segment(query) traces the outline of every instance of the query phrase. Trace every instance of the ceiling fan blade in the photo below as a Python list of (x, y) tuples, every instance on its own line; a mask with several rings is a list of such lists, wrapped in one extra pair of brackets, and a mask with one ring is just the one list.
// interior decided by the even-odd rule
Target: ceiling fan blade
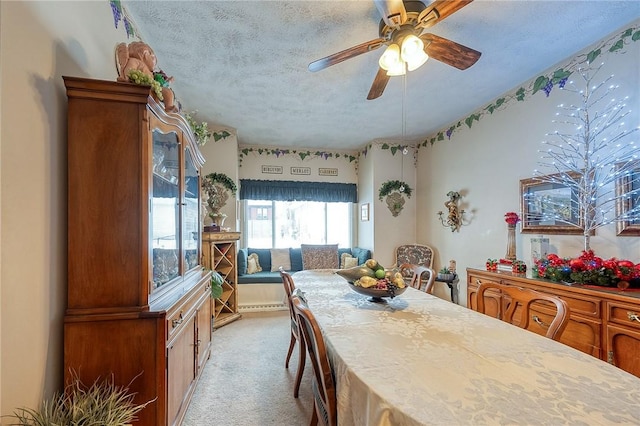
[(477, 62), (481, 55), (481, 52), (475, 50), (447, 39), (429, 33), (425, 33), (420, 36), (424, 43), (424, 51), (432, 58), (459, 69), (463, 70), (468, 68)]
[(322, 70), (328, 67), (339, 63), (343, 61), (368, 52), (376, 49), (383, 45), (386, 40), (382, 38), (378, 38), (358, 45), (328, 56), (317, 60), (310, 63), (308, 67), (309, 71), (314, 72)]
[(383, 93), (390, 78), (387, 74), (387, 71), (380, 67), (372, 85), (369, 93), (366, 100), (372, 100), (380, 97)]
[(386, 25), (390, 27), (396, 27), (404, 24), (407, 19), (406, 9), (402, 0), (374, 0), (374, 3)]
[(472, 2), (474, 0), (436, 0), (425, 8), (418, 16), (416, 27), (419, 28), (429, 28), (457, 11)]

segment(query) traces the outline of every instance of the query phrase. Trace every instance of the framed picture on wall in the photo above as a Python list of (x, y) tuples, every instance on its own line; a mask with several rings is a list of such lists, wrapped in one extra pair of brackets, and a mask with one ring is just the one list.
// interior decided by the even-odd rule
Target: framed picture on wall
[[(562, 183), (562, 179), (558, 174), (520, 180), (520, 197), (522, 216), (522, 233), (555, 234), (582, 234), (584, 229), (579, 210), (578, 197), (575, 190)], [(570, 172), (568, 176), (578, 177), (578, 173)]]
[(363, 203), (361, 206), (361, 221), (369, 221), (369, 203)]
[[(625, 220), (617, 221), (617, 236), (636, 236), (640, 235), (640, 160), (632, 170), (618, 178), (616, 182), (616, 217), (621, 218), (625, 217)], [(621, 168), (617, 164), (616, 169)]]

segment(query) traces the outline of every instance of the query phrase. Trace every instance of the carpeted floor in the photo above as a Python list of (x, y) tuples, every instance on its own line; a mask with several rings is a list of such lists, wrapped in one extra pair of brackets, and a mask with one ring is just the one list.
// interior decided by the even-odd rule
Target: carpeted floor
[(288, 370), (284, 365), (290, 337), (290, 321), (288, 311), (283, 311), (243, 314), (242, 318), (214, 331), (211, 357), (205, 367), (183, 421), (184, 426), (214, 425), (219, 426), (254, 426), (271, 425), (288, 426), (309, 425), (313, 404), (311, 392), (311, 364), (307, 362), (298, 399), (293, 398), (293, 389), (298, 363), (298, 346), (294, 348)]

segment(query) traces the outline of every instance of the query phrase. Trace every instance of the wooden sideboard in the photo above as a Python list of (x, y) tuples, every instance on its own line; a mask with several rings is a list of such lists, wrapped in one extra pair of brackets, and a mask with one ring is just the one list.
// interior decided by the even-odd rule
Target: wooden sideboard
[[(570, 308), (570, 322), (559, 340), (563, 343), (608, 362), (640, 378), (640, 301), (640, 291), (620, 291), (616, 289), (587, 287), (578, 285), (572, 286), (541, 279), (535, 279), (524, 275), (505, 272), (493, 272), (477, 269), (467, 268), (467, 307), (477, 311), (476, 294), (479, 284), (486, 281), (527, 288), (558, 296), (567, 302)], [(553, 313), (553, 309), (543, 304), (537, 304), (532, 310), (532, 315), (536, 316), (537, 321), (532, 321), (528, 329), (542, 335), (546, 333), (545, 324), (549, 323)], [(498, 292), (487, 292), (484, 299), (489, 307), (488, 314), (497, 313), (497, 304), (505, 302)]]

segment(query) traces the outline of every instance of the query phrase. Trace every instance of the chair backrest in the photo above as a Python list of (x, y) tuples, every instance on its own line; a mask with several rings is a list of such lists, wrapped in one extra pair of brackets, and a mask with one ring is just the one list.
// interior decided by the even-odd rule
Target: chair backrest
[[(485, 292), (490, 289), (495, 289), (501, 292), (500, 302), (498, 304), (498, 318), (502, 320), (516, 325), (522, 328), (527, 329), (531, 320), (543, 327), (548, 327), (545, 336), (554, 340), (559, 340), (562, 333), (567, 326), (570, 314), (570, 310), (568, 305), (565, 301), (558, 297), (533, 290), (491, 282), (482, 282), (478, 287), (476, 295), (477, 299), (476, 303), (478, 312), (485, 313)], [(548, 326), (542, 322), (538, 316), (531, 313), (531, 305), (537, 301), (546, 301), (555, 305), (556, 311), (554, 318)], [(515, 314), (519, 311), (518, 315)]]
[(423, 283), (427, 282), (424, 289), (426, 293), (432, 294), (435, 280), (435, 272), (430, 268), (424, 266), (407, 263), (404, 263), (399, 266), (400, 273), (405, 277), (411, 279), (410, 286), (419, 290), (421, 289)]
[(296, 295), (292, 295), (291, 300), (294, 312), (297, 318), (301, 333), (305, 342), (313, 368), (314, 417), (326, 426), (335, 426), (337, 423), (337, 406), (335, 384), (331, 368), (327, 354), (323, 334), (312, 312), (301, 299)]
[(396, 248), (396, 265), (400, 265), (406, 263), (423, 266), (430, 268), (433, 266), (433, 249), (429, 246), (417, 244), (412, 244), (408, 245), (401, 245)]
[(285, 295), (287, 302), (292, 323), (292, 327), (295, 327), (297, 323), (297, 320), (293, 311), (292, 305), (290, 299), (296, 287), (292, 277), (290, 273), (286, 272), (281, 266), (279, 270), (281, 278), (282, 279), (285, 291)]

